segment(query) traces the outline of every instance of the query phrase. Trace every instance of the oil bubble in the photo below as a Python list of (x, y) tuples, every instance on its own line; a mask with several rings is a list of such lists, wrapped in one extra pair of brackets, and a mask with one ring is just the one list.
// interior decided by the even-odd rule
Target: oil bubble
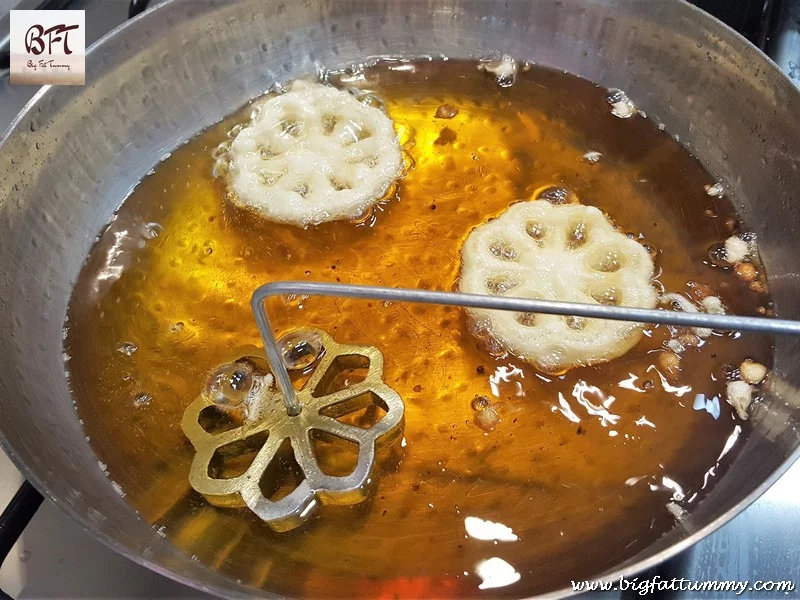
[(578, 203), (579, 201), (576, 194), (568, 188), (563, 186), (546, 186), (536, 190), (534, 193), (534, 200), (544, 200), (556, 205), (571, 204)]
[(601, 159), (603, 157), (602, 153), (595, 151), (589, 151), (583, 155), (584, 160), (590, 163), (598, 163)]
[(252, 366), (245, 362), (236, 362), (222, 365), (213, 372), (206, 383), (204, 393), (214, 404), (223, 409), (242, 407), (246, 398), (250, 392), (254, 383)]
[(138, 408), (144, 407), (149, 405), (153, 399), (151, 394), (145, 393), (146, 392), (142, 392), (135, 395), (134, 400), (134, 406)]
[(617, 89), (610, 89), (606, 99), (611, 106), (611, 111), (613, 115), (619, 118), (626, 119), (631, 117), (638, 113), (634, 104), (626, 94), (624, 91)]
[(127, 356), (131, 356), (137, 351), (138, 347), (136, 344), (129, 342), (124, 342), (117, 350), (117, 351)]
[(290, 370), (300, 370), (305, 371), (309, 369), (321, 358), (324, 353), (324, 347), (320, 335), (316, 332), (304, 329), (289, 332), (281, 337), (278, 341), (278, 346), (286, 366)]
[(154, 239), (160, 235), (163, 230), (163, 226), (160, 224), (155, 222), (145, 223), (144, 230), (144, 237), (149, 240)]

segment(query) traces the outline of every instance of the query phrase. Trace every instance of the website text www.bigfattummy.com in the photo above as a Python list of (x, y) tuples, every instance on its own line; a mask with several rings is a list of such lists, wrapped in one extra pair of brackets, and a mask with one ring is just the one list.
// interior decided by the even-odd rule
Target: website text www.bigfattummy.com
[(658, 576), (642, 579), (636, 578), (621, 578), (616, 581), (572, 581), (572, 590), (578, 592), (603, 591), (631, 591), (643, 596), (662, 591), (679, 591), (712, 592), (719, 591), (732, 592), (738, 596), (746, 591), (757, 592), (778, 592), (789, 593), (795, 591), (795, 583), (791, 581), (697, 581), (681, 578), (664, 579)]

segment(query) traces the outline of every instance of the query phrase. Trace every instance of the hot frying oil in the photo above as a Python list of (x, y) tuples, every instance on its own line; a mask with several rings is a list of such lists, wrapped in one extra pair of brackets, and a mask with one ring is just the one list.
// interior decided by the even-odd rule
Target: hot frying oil
[(259, 352), (259, 335), (248, 304), (254, 288), (268, 281), (297, 279), (449, 290), (458, 282), (460, 247), (471, 229), (551, 185), (605, 211), (621, 229), (647, 245), (655, 259), (658, 289), (684, 293), (710, 288), (736, 314), (757, 314), (769, 299), (708, 259), (708, 249), (739, 227), (729, 201), (708, 195), (703, 187), (714, 183), (701, 164), (652, 122), (638, 115), (623, 120), (613, 115), (604, 90), (573, 76), (535, 67), (520, 74), (512, 87), (502, 87), (470, 61), (385, 62), (333, 82), (362, 88), (380, 98), (397, 129), (409, 166), (392, 197), (362, 223), (338, 222), (305, 229), (270, 223), (233, 209), (225, 197), (225, 183), (213, 176), (214, 150), (250, 111), (243, 109), (178, 149), (136, 187), (91, 253), (74, 291), (67, 322), (68, 366), (79, 412), (95, 452), (141, 516), (188, 554), (242, 583), (287, 595), (397, 597), (495, 594), (528, 595), (596, 575), (641, 551), (674, 525), (682, 510), (691, 511), (737, 451), (738, 443), (721, 458), (727, 440), (749, 432), (725, 401), (725, 379), (745, 357), (771, 365), (771, 352), (764, 338), (715, 333), (698, 348), (686, 348), (676, 369), (661, 359), (670, 329), (650, 326), (639, 345), (618, 360), (553, 376), (539, 373), (515, 357), (491, 355), (472, 335), (458, 308), (313, 297), (286, 298), (269, 306), (277, 334), (308, 325), (324, 329), (340, 342), (378, 346), (385, 358), (384, 379), (406, 403), (403, 439), (379, 452), (372, 494), (359, 506), (322, 506), (302, 528), (277, 534), (246, 509), (214, 508), (187, 483), (194, 450), (179, 427), (182, 415), (218, 364)]

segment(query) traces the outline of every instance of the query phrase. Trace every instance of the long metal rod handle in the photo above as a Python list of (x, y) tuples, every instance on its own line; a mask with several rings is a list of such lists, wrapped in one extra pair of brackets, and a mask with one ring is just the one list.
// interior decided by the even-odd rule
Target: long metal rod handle
[(413, 289), (302, 281), (279, 281), (260, 286), (253, 294), (251, 304), (261, 335), (268, 360), (288, 413), (293, 416), (300, 413), (301, 408), (275, 337), (264, 303), (269, 297), (287, 295), (328, 296), (398, 302), (429, 304), (583, 317), (712, 329), (791, 335), (800, 335), (800, 321), (778, 319), (766, 317), (751, 317), (646, 309), (544, 300)]

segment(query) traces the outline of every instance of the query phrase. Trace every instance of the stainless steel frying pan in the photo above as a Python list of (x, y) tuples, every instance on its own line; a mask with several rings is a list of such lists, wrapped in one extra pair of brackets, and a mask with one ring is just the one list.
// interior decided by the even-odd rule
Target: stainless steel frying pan
[[(35, 486), (110, 547), (167, 576), (222, 596), (243, 597), (270, 592), (246, 588), (190, 559), (140, 519), (99, 470), (73, 407), (62, 363), (62, 325), (72, 285), (93, 242), (123, 198), (163, 154), (278, 81), (314, 71), (319, 64), (335, 68), (376, 55), (469, 57), (499, 52), (576, 73), (602, 85), (624, 89), (649, 116), (662, 122), (728, 186), (747, 222), (757, 231), (779, 317), (800, 317), (800, 237), (800, 203), (794, 201), (800, 187), (800, 95), (771, 62), (735, 33), (680, 0), (370, 0), (220, 1), (172, 0), (124, 25), (96, 44), (87, 55), (87, 86), (43, 88), (12, 125), (3, 142), (0, 169), (0, 425), (3, 448)], [(800, 347), (796, 338), (777, 338), (774, 385), (752, 418), (755, 429), (734, 465), (696, 509), (670, 533), (605, 576), (613, 578), (649, 567), (674, 555), (735, 516), (782, 474), (798, 455), (800, 444)]]

